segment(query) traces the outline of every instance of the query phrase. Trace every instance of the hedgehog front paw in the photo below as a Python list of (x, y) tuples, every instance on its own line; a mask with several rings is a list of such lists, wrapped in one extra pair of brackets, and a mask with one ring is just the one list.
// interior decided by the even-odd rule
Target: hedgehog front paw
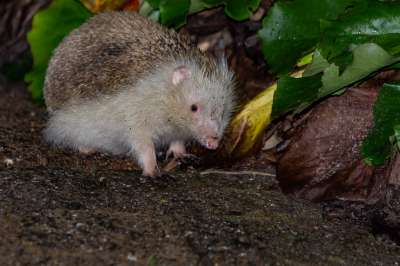
[(173, 156), (175, 159), (183, 156), (186, 154), (185, 146), (183, 142), (178, 141), (174, 141), (172, 142), (171, 142), (170, 146), (167, 152), (167, 158), (173, 155)]
[(177, 179), (173, 176), (164, 172), (160, 172), (156, 175), (145, 175), (143, 176), (147, 179), (146, 180), (156, 183), (162, 182), (163, 183), (169, 183), (177, 181)]
[(201, 159), (198, 157), (194, 155), (190, 154), (186, 154), (178, 158), (176, 158), (177, 163), (181, 165), (197, 167), (198, 166), (201, 164)]

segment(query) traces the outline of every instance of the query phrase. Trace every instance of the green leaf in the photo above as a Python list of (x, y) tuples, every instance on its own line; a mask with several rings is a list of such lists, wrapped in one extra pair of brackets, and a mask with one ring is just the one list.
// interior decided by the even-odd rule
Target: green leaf
[(307, 77), (315, 75), (323, 72), (325, 68), (329, 66), (329, 63), (321, 55), (319, 50), (316, 50), (314, 53), (312, 62), (303, 74), (302, 76), (305, 77)]
[(400, 63), (396, 63), (398, 64), (395, 64), (389, 67), (385, 68), (385, 70), (396, 69), (400, 69)]
[(365, 158), (364, 159), (365, 164), (369, 165), (367, 166), (372, 166), (373, 164), (371, 161)]
[(347, 89), (348, 88), (344, 88), (342, 89), (341, 89), (332, 94), (332, 95), (336, 95), (335, 96), (343, 94)]
[(201, 0), (149, 0), (144, 2), (141, 6), (139, 10), (139, 14), (147, 15), (153, 19), (161, 23), (165, 26), (169, 26), (174, 25), (175, 30), (176, 29), (182, 26), (186, 23), (186, 16), (200, 11), (206, 8), (201, 4)]
[(43, 93), (42, 92), (46, 70), (53, 51), (61, 42), (68, 33), (82, 25), (82, 24), (93, 15), (82, 5), (80, 3), (73, 0), (56, 0), (47, 8), (36, 13), (33, 19), (32, 26), (32, 30), (27, 35), (28, 42), (29, 42), (34, 59), (33, 69), (25, 75), (25, 82), (32, 82), (29, 87), (33, 98), (36, 102), (42, 102)]
[(148, 1), (145, 1), (140, 7), (138, 13), (144, 15), (148, 15), (154, 11), (155, 10), (153, 6), (150, 5)]
[(322, 98), (331, 94), (342, 88), (346, 87), (364, 78), (377, 71), (400, 61), (400, 57), (392, 57), (382, 48), (376, 44), (372, 43), (368, 43), (357, 46), (357, 47), (353, 52), (353, 61), (341, 75), (339, 75), (339, 67), (332, 64), (324, 70), (324, 75), (322, 78), (323, 87), (319, 90), (318, 98)]
[(188, 15), (196, 13), (205, 9), (204, 5), (201, 2), (201, 0), (191, 0), (191, 4), (190, 8), (188, 12)]
[(156, 9), (158, 10), (154, 10), (149, 14), (148, 15), (149, 17), (158, 22), (160, 22), (160, 10)]
[(313, 60), (314, 52), (312, 52), (304, 56), (297, 62), (296, 66), (299, 67), (306, 65), (311, 64), (312, 60)]
[(223, 4), (227, 5), (226, 6), (224, 11), (232, 18), (239, 21), (247, 19), (250, 17), (250, 13), (249, 9), (251, 8), (254, 12), (257, 9), (260, 3), (260, 0), (245, 0), (247, 1), (239, 0), (202, 0), (203, 5), (208, 8), (209, 8)]
[(335, 19), (339, 14), (344, 13), (347, 7), (352, 4), (353, 0), (297, 0), (293, 1), (278, 2), (274, 5), (262, 24), (263, 28), (258, 33), (262, 43), (262, 49), (266, 60), (271, 68), (270, 71), (274, 76), (283, 76), (291, 73), (293, 67), (301, 56), (316, 45), (320, 33), (319, 28), (319, 19)]
[(345, 67), (351, 63), (352, 58), (351, 53), (359, 44), (371, 42), (375, 42), (387, 51), (391, 55), (398, 56), (400, 52), (400, 1), (394, 2), (380, 2), (373, 0), (355, 0), (353, 9), (340, 16), (335, 20), (330, 20), (322, 19), (320, 22), (321, 38), (317, 46), (320, 50), (323, 57), (327, 59), (330, 63), (334, 62), (340, 67), (340, 71), (343, 71)]
[[(398, 33), (393, 34), (389, 33), (379, 37), (375, 38), (373, 42), (376, 43), (386, 50), (390, 55), (395, 56), (399, 56), (400, 54), (400, 34)], [(400, 25), (398, 25), (399, 27), (400, 30)]]
[(162, 5), (165, 5), (166, 4), (168, 0), (148, 0), (148, 3), (152, 6), (157, 9)]
[[(400, 61), (400, 57), (392, 57), (382, 48), (376, 44), (372, 43), (368, 43), (357, 46), (353, 53), (353, 61), (340, 76), (339, 71), (339, 67), (334, 64), (327, 64), (326, 60), (321, 57), (319, 50), (315, 50), (313, 62), (303, 74), (303, 78), (293, 79), (284, 77), (279, 80), (272, 109), (271, 117), (273, 118), (277, 115), (284, 113), (296, 107), (295, 114), (307, 108), (313, 102), (336, 92), (341, 94), (349, 86), (372, 75), (383, 69)], [(317, 75), (323, 68), (323, 75)], [(311, 80), (315, 82), (307, 84)], [(323, 81), (318, 84), (318, 80)], [(290, 83), (286, 81), (290, 80)]]
[(390, 158), (393, 153), (393, 135), (395, 134), (398, 142), (400, 136), (399, 132), (400, 116), (400, 81), (394, 84), (384, 84), (377, 96), (373, 112), (374, 116), (374, 125), (369, 131), (367, 137), (362, 144), (361, 151), (364, 157), (375, 164), (383, 164), (387, 158)]
[(274, 95), (275, 100), (274, 100), (270, 117), (274, 118), (278, 115), (300, 106), (303, 103), (312, 102), (316, 99), (318, 94), (318, 90), (322, 85), (321, 79), (322, 75), (315, 76), (301, 78), (283, 77), (278, 81), (277, 88)]
[(182, 26), (186, 23), (186, 16), (188, 13), (191, 3), (190, 5), (190, 0), (168, 0), (164, 5), (160, 5), (160, 10), (161, 20), (162, 24), (168, 27), (169, 26), (174, 25), (175, 30), (176, 29)]
[(399, 150), (400, 150), (400, 124), (396, 124), (398, 125), (394, 125), (393, 128), (395, 135), (396, 139), (396, 143)]

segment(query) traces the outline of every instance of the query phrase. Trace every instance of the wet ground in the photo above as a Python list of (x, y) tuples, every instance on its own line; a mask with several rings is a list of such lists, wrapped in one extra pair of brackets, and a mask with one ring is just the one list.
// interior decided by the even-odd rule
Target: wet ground
[(177, 182), (167, 183), (146, 182), (141, 177), (141, 170), (127, 158), (95, 156), (84, 157), (74, 152), (48, 146), (41, 142), (40, 133), (46, 122), (46, 112), (34, 106), (28, 99), (29, 95), (23, 83), (8, 85), (1, 79), (0, 86), (0, 265), (400, 265), (400, 248), (377, 239), (361, 225), (351, 220), (340, 219), (324, 220), (322, 216), (322, 205), (290, 197), (281, 193), (275, 179), (267, 176), (202, 174), (192, 169), (174, 172)]

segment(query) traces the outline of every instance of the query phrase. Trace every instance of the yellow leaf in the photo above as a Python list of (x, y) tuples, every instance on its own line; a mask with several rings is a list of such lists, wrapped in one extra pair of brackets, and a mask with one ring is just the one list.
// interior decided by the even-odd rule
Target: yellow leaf
[(131, 2), (131, 0), (79, 0), (90, 12), (94, 14), (95, 13), (113, 10), (122, 10), (128, 2)]

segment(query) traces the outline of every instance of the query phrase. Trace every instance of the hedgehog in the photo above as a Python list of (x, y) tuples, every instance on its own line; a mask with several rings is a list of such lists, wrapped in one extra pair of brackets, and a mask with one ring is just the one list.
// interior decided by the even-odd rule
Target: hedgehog
[(225, 58), (212, 59), (206, 56), (185, 37), (147, 17), (132, 12), (120, 11), (110, 11), (95, 15), (81, 26), (69, 33), (55, 50), (47, 68), (43, 91), (49, 117), (43, 136), (45, 141), (54, 145), (77, 150), (82, 153), (87, 154), (95, 151), (130, 156), (141, 168), (145, 177), (155, 180), (163, 174), (157, 166), (155, 149), (167, 149), (167, 154), (177, 160), (186, 156), (186, 145), (194, 140), (209, 150), (217, 149), (230, 122), (236, 107), (236, 94), (234, 74), (229, 68)]

